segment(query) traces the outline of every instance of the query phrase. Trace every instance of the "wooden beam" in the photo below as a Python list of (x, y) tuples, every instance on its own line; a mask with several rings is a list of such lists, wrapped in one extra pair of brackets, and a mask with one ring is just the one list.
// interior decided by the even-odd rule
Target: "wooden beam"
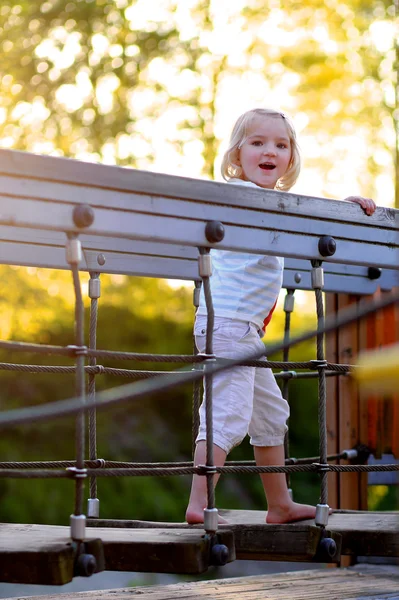
[[(128, 600), (133, 597), (142, 600), (220, 600), (231, 600), (236, 598), (240, 600), (293, 600), (318, 600), (326, 598), (333, 600), (369, 600), (373, 599), (386, 600), (394, 600), (398, 598), (399, 582), (399, 566), (377, 566), (363, 565), (352, 569), (322, 569), (243, 577), (152, 586), (85, 592), (70, 592), (62, 594), (63, 600)], [(35, 596), (30, 600), (60, 600), (60, 594), (50, 594), (45, 596)]]
[[(383, 267), (397, 269), (399, 253), (399, 210), (378, 208), (372, 217), (368, 217), (355, 204), (234, 185), (176, 177), (105, 165), (96, 165), (66, 159), (0, 150), (0, 225), (75, 233), (90, 231), (91, 235), (191, 246), (216, 246), (225, 249), (320, 260), (318, 245), (321, 236), (330, 235), (336, 237), (337, 249), (333, 257), (324, 257), (325, 262)], [(217, 244), (207, 241), (205, 234), (205, 223), (210, 220), (219, 220), (225, 225), (225, 238)], [(74, 221), (73, 212), (76, 204), (91, 204), (94, 217), (93, 224), (85, 226)]]
[[(111, 570), (197, 574), (205, 572), (210, 567), (211, 547), (210, 539), (204, 535), (204, 530), (192, 529), (120, 529), (101, 528), (95, 530), (96, 538), (101, 538), (104, 550), (105, 568)], [(7, 582), (61, 585), (71, 581), (74, 576), (74, 550), (69, 527), (40, 525), (0, 524), (0, 581)], [(229, 530), (218, 533), (220, 543), (228, 546), (229, 554), (228, 563), (235, 559), (234, 540), (233, 535)]]
[[(6, 524), (0, 523), (0, 581), (12, 583), (23, 583), (53, 585), (62, 585), (71, 581), (76, 574), (74, 566), (77, 549), (70, 537), (70, 528), (27, 524)], [(86, 552), (94, 554), (97, 561), (96, 573), (104, 569), (104, 557), (101, 543), (96, 535), (96, 539), (89, 538), (85, 540)]]
[[(319, 539), (314, 529), (314, 521), (310, 520), (281, 525), (269, 525), (265, 523), (266, 511), (236, 510), (226, 510), (220, 509), (220, 513), (229, 523), (220, 527), (220, 531), (227, 529), (234, 533), (236, 553), (237, 558), (263, 560), (289, 560), (293, 561), (312, 560), (316, 551)], [(375, 556), (399, 557), (399, 512), (379, 513), (355, 511), (338, 511), (330, 515), (327, 529), (333, 534), (335, 533), (342, 537), (342, 554), (352, 556), (357, 554)], [(96, 528), (96, 533), (101, 537), (97, 530), (99, 526), (102, 530), (108, 528), (114, 533), (117, 529), (168, 528), (173, 530), (177, 527), (186, 530), (193, 530), (202, 526), (190, 526), (185, 523), (162, 523), (126, 520), (89, 519), (89, 525)]]

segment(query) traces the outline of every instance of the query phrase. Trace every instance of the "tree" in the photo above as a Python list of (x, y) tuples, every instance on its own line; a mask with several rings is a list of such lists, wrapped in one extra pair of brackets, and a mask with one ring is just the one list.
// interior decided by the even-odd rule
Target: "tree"
[[(2, 49), (0, 111), (0, 137), (3, 146), (195, 176), (217, 177), (219, 152), (237, 114), (256, 104), (276, 104), (294, 115), (304, 148), (305, 166), (313, 188), (322, 194), (336, 196), (344, 179), (346, 188), (379, 198), (393, 193), (388, 188), (394, 177), (395, 61), (394, 7), (389, 0), (371, 4), (355, 0), (343, 3), (318, 0), (275, 0), (266, 6), (262, 0), (228, 4), (219, 2), (166, 0), (53, 0), (37, 3), (8, 1), (0, 8), (0, 42)], [(309, 181), (303, 191), (310, 194)]]

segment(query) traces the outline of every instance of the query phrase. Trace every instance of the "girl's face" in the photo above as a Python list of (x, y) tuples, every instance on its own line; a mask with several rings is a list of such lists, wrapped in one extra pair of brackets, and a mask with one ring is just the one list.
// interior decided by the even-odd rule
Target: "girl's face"
[(253, 119), (248, 129), (247, 135), (238, 151), (238, 158), (234, 163), (242, 167), (242, 179), (250, 181), (263, 188), (273, 189), (278, 181), (287, 171), (291, 157), (291, 144), (286, 125), (283, 118), (279, 116), (263, 116), (257, 115)]

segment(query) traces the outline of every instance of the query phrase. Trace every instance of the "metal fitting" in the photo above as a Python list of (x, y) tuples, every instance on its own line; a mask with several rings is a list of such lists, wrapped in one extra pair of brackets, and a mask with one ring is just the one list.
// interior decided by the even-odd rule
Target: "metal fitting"
[(330, 508), (328, 504), (317, 504), (316, 507), (315, 525), (324, 527), (328, 524), (329, 510)]
[(99, 499), (95, 498), (89, 498), (87, 502), (87, 516), (90, 518), (99, 518), (100, 510), (100, 503)]
[(280, 371), (279, 375), (284, 375), (284, 379), (290, 379), (297, 378), (297, 372), (292, 370), (288, 370), (290, 371)]
[(200, 303), (200, 287), (195, 287), (195, 288), (193, 291), (193, 305), (196, 307), (198, 307)]
[(66, 469), (71, 475), (75, 479), (83, 479), (87, 478), (87, 470), (86, 468), (80, 469), (76, 467), (67, 467)]
[(351, 449), (349, 450), (345, 450), (342, 452), (343, 458), (349, 460), (353, 460), (357, 458), (358, 456), (358, 451), (355, 449)]
[(320, 360), (315, 359), (308, 361), (312, 364), (311, 369), (316, 369), (327, 368), (327, 361), (324, 359)]
[(88, 352), (88, 350), (87, 346), (68, 345), (67, 348), (72, 351), (71, 352), (73, 356), (79, 356), (83, 355), (86, 356)]
[(199, 274), (202, 277), (210, 277), (212, 274), (212, 259), (210, 255), (211, 254), (204, 254), (198, 256)]
[(197, 475), (205, 476), (208, 475), (216, 475), (217, 473), (216, 466), (202, 465), (197, 465)]
[(216, 532), (218, 528), (218, 511), (217, 507), (212, 509), (204, 509), (204, 529), (208, 532)]
[(205, 376), (211, 372), (212, 375), (212, 373), (217, 361), (215, 357), (213, 356), (214, 357), (207, 358), (204, 364), (203, 365), (203, 369)]
[(318, 463), (314, 462), (316, 463), (312, 463), (312, 466), (317, 469), (318, 473), (323, 473), (331, 471), (328, 463)]
[(69, 238), (66, 243), (66, 261), (70, 264), (79, 264), (82, 259), (82, 252), (81, 243), (78, 238)]
[(215, 355), (216, 354), (211, 354), (203, 353), (199, 352), (196, 356), (202, 358), (204, 362), (208, 360), (212, 360), (216, 358)]
[(287, 292), (284, 302), (284, 311), (287, 312), (293, 312), (294, 308), (295, 300), (294, 295), (291, 291), (291, 293)]
[(86, 516), (82, 514), (80, 515), (70, 515), (70, 532), (72, 540), (83, 541), (85, 538)]
[(91, 299), (96, 299), (100, 298), (101, 294), (101, 283), (99, 278), (91, 278), (88, 283), (88, 294)]
[(323, 289), (324, 287), (324, 271), (323, 267), (319, 266), (320, 267), (316, 267), (312, 268), (311, 275), (311, 280), (312, 288), (315, 289)]

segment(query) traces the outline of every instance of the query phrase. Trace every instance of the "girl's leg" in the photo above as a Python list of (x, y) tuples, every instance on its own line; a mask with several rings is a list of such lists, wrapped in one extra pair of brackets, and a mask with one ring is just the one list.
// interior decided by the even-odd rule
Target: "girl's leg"
[[(190, 497), (188, 506), (186, 512), (186, 521), (190, 524), (199, 523), (203, 523), (204, 519), (203, 509), (207, 507), (207, 478), (204, 476), (194, 475), (193, 477)], [(194, 459), (194, 465), (197, 466), (206, 463), (206, 441), (199, 441), (196, 447)], [(213, 446), (214, 457), (214, 464), (217, 466), (223, 466), (227, 456), (226, 452), (216, 445)], [(214, 475), (214, 482), (215, 486), (219, 478), (219, 475)], [(226, 521), (219, 517), (219, 523), (225, 523)]]
[[(237, 367), (230, 371), (215, 374), (213, 378), (213, 437), (214, 465), (223, 466), (228, 452), (243, 439), (247, 432), (252, 412), (252, 404), (255, 369), (250, 367)], [(216, 318), (214, 332), (214, 351), (217, 357), (232, 358), (253, 352), (254, 343), (259, 337), (254, 326), (244, 322), (235, 322), (230, 319)], [(206, 477), (194, 475), (189, 502), (186, 512), (186, 519), (188, 523), (202, 523), (204, 519), (203, 510), (207, 505), (207, 486)], [(200, 425), (194, 460), (195, 465), (206, 464), (206, 429), (205, 400), (200, 407)], [(200, 352), (204, 351), (205, 345), (206, 319), (199, 317), (196, 322), (195, 329), (196, 343)], [(213, 482), (217, 483), (218, 477), (216, 475)], [(219, 517), (219, 523), (226, 522)]]
[[(314, 519), (316, 511), (315, 506), (295, 503), (289, 495), (285, 473), (267, 473), (265, 474), (260, 474), (268, 505), (268, 510), (265, 522), (278, 524), (307, 519)], [(284, 465), (284, 445), (266, 447), (254, 446), (255, 461), (258, 466)]]

